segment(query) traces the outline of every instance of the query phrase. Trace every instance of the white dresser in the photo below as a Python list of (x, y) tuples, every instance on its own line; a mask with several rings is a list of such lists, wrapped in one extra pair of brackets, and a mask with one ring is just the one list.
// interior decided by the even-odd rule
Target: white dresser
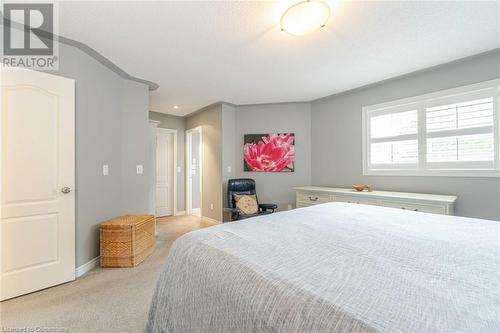
[(392, 192), (387, 191), (359, 192), (353, 189), (310, 186), (295, 187), (296, 195), (296, 207), (299, 208), (329, 202), (344, 202), (358, 204), (376, 205), (423, 212), (448, 215), (453, 215), (453, 207), (457, 197), (448, 195), (441, 195), (414, 193)]

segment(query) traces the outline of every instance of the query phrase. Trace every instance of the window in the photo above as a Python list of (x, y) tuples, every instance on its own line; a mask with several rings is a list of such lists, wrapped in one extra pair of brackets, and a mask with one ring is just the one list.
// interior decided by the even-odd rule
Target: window
[(428, 175), (500, 177), (499, 112), (499, 97), (500, 79), (397, 101), (363, 108), (363, 169), (365, 175)]

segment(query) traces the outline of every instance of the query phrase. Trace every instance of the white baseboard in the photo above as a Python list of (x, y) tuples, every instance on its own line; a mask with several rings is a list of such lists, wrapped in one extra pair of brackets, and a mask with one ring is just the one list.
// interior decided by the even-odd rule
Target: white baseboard
[(184, 215), (187, 213), (184, 211), (178, 211), (174, 213), (174, 216), (179, 216)]
[(77, 278), (80, 277), (95, 267), (99, 266), (100, 262), (100, 256), (99, 256), (95, 258), (94, 258), (88, 262), (76, 268), (75, 273), (75, 274)]
[(201, 216), (201, 209), (199, 208), (195, 208), (197, 209), (192, 209), (191, 211), (191, 215), (194, 215)]
[(207, 217), (204, 216), (200, 217), (204, 220), (208, 220), (206, 221), (213, 223), (220, 224), (223, 222)]

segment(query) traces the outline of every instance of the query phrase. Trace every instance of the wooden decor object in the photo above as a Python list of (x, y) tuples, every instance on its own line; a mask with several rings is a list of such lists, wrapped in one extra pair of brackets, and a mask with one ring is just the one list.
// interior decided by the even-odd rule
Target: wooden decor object
[(152, 215), (125, 215), (106, 221), (100, 225), (100, 259), (101, 267), (133, 267), (139, 264), (149, 255), (153, 252), (155, 241), (155, 217)]

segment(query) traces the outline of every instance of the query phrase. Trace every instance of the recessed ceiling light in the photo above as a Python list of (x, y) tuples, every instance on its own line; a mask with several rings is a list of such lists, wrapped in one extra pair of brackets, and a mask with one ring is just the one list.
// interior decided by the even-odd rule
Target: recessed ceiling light
[(326, 2), (318, 0), (308, 0), (299, 2), (289, 7), (283, 14), (280, 21), (281, 27), (282, 30), (294, 35), (305, 35), (325, 26), (330, 16), (330, 7)]
[(173, 106), (174, 109), (178, 109), (179, 107), (176, 105)]

